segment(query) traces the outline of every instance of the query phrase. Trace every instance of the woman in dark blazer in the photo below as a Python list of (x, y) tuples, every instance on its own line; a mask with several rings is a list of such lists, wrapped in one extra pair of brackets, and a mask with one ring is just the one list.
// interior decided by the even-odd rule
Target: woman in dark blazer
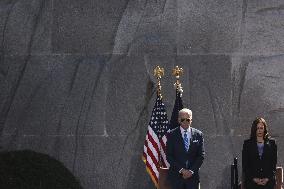
[(277, 146), (274, 140), (269, 137), (267, 127), (266, 121), (262, 118), (256, 118), (252, 123), (250, 139), (244, 141), (242, 153), (242, 169), (243, 169), (245, 189), (273, 189), (275, 185), (275, 176), (277, 160)]

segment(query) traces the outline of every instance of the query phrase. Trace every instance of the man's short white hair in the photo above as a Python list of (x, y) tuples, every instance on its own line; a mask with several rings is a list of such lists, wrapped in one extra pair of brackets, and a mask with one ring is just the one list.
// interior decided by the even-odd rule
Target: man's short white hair
[(179, 113), (179, 118), (182, 113), (187, 113), (191, 118), (192, 116), (192, 111), (191, 110), (187, 108), (184, 108), (180, 110)]

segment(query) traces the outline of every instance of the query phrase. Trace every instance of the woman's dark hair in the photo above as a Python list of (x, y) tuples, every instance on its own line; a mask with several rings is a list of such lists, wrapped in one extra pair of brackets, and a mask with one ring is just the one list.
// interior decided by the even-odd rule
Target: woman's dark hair
[(269, 136), (268, 131), (267, 124), (265, 120), (263, 119), (265, 118), (258, 117), (260, 118), (256, 118), (253, 122), (251, 128), (251, 133), (250, 137), (251, 139), (255, 139), (256, 141), (256, 137), (257, 125), (259, 123), (263, 123), (264, 127), (264, 140), (268, 139)]

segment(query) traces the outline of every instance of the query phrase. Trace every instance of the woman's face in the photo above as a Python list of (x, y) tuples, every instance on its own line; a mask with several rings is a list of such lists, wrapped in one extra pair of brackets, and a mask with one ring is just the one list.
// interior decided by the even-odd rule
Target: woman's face
[(256, 136), (259, 137), (263, 137), (264, 135), (264, 124), (260, 122), (260, 123), (257, 124)]

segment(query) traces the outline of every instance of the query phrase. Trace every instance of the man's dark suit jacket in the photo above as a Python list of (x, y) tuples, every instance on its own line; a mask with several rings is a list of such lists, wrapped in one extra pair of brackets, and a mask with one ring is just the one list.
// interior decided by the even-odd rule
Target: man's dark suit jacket
[[(197, 189), (199, 184), (199, 169), (203, 162), (205, 154), (204, 145), (204, 141), (202, 132), (194, 128), (191, 128), (191, 136), (189, 149), (190, 150), (186, 151), (184, 146), (184, 142), (181, 134), (180, 127), (178, 127), (171, 131), (168, 136), (166, 153), (167, 159), (170, 165), (168, 176), (172, 189), (181, 189), (186, 188), (193, 189)], [(183, 168), (191, 169), (194, 173), (192, 177), (188, 179), (183, 179), (181, 174), (178, 172)]]
[(266, 178), (270, 179), (266, 186), (265, 189), (273, 189), (275, 184), (275, 176), (277, 160), (277, 146), (274, 139), (268, 139), (264, 141), (264, 146), (263, 153), (261, 159), (259, 156), (256, 140), (250, 139), (244, 141), (242, 153), (242, 167), (244, 176), (245, 184), (245, 188), (248, 189), (252, 189), (261, 188), (253, 182), (252, 178)]

